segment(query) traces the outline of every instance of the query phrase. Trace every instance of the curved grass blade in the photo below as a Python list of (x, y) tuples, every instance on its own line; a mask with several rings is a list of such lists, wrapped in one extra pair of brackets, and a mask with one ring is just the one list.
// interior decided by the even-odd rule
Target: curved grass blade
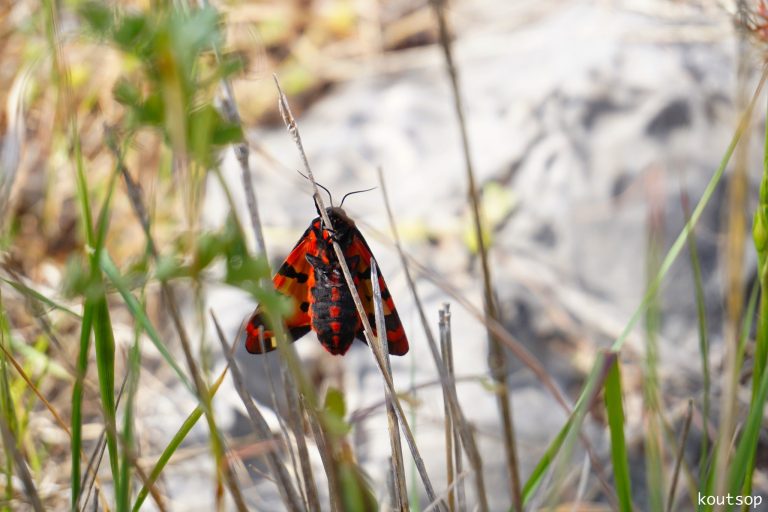
[(30, 287), (20, 282), (7, 279), (3, 277), (0, 277), (0, 281), (4, 282), (16, 289), (21, 294), (47, 305), (52, 308), (57, 309), (70, 315), (78, 319), (82, 319), (82, 316), (71, 309), (56, 302)]
[(100, 260), (100, 267), (110, 282), (121, 295), (128, 309), (133, 317), (141, 326), (162, 356), (175, 372), (181, 381), (185, 386), (193, 395), (197, 395), (191, 383), (166, 347), (138, 300), (131, 292), (114, 263), (107, 252), (102, 252)]
[[(148, 476), (147, 480), (138, 492), (136, 500), (132, 508), (132, 512), (139, 512), (140, 509), (149, 493), (149, 488), (155, 483), (175, 452), (179, 447), (194, 426), (204, 413), (202, 406), (198, 405), (188, 416), (170, 442), (163, 451)], [(228, 369), (225, 368), (214, 383), (209, 389), (211, 399), (214, 397), (225, 377)]]
[(624, 414), (622, 400), (623, 396), (618, 358), (615, 358), (608, 372), (605, 384), (605, 405), (608, 417), (609, 428), (611, 436), (611, 455), (613, 466), (615, 484), (621, 512), (628, 512), (632, 511), (632, 494), (629, 473), (628, 457), (624, 432)]

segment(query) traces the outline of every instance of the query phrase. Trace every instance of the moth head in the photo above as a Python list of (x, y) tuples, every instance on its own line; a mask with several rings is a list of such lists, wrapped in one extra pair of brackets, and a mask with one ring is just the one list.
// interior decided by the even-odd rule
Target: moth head
[(340, 206), (332, 206), (325, 209), (333, 225), (334, 229), (338, 230), (339, 228), (344, 226), (355, 227), (355, 223), (346, 213)]

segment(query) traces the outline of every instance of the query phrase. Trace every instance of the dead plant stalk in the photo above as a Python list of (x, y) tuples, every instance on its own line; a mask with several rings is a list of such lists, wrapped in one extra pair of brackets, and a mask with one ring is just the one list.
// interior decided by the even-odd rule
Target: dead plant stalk
[[(395, 407), (402, 430), (408, 444), (429, 500), (434, 502), (437, 497), (416, 444), (406, 416), (398, 399), (391, 377), (387, 372), (385, 361), (371, 348), (373, 354), (388, 390), (394, 399), (392, 403)], [(296, 122), (290, 110), (287, 100), (276, 76), (274, 78), (279, 95), (279, 108), (285, 124), (294, 141), (300, 154), (305, 172), (312, 184), (314, 193), (313, 197), (317, 204), (323, 224), (328, 227), (332, 226), (306, 156)], [(369, 347), (372, 347), (374, 335), (342, 251), (338, 243), (332, 239), (333, 248), (361, 320)], [(439, 510), (445, 510), (445, 504), (438, 504)]]
[[(459, 126), (465, 163), (468, 192), (471, 205), (475, 236), (482, 268), (485, 312), (487, 318), (495, 321), (499, 319), (495, 304), (487, 252), (483, 238), (479, 200), (471, 158), (468, 132), (466, 125), (457, 71), (453, 58), (446, 18), (444, 0), (431, 0), (439, 28), (439, 38), (446, 62), (446, 66), (452, 89), (455, 111)], [(497, 385), (496, 396), (502, 423), (502, 436), (505, 450), (507, 467), (514, 509), (522, 512), (522, 497), (518, 466), (516, 442), (512, 417), (512, 410), (506, 376), (506, 356), (499, 340), (488, 330), (489, 349), (488, 362), (492, 376)]]

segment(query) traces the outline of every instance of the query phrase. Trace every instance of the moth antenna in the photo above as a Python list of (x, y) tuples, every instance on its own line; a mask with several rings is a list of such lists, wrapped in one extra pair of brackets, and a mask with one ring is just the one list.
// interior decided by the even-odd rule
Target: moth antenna
[(340, 204), (339, 207), (343, 206), (344, 200), (349, 196), (355, 194), (371, 191), (377, 188), (378, 187), (372, 187), (372, 188), (361, 190), (350, 192), (344, 195)]
[[(315, 182), (317, 186), (323, 189), (328, 194), (330, 203), (330, 206), (333, 207), (333, 199), (331, 193), (326, 187), (321, 184), (317, 182)], [(309, 181), (311, 181), (308, 176), (304, 175), (302, 172), (297, 170), (298, 173), (303, 177)]]

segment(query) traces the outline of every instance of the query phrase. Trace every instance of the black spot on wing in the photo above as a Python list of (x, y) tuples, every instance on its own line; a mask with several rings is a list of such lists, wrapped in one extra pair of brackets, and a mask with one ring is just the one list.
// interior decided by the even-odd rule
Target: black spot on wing
[[(291, 328), (288, 330), (293, 341), (295, 341), (299, 339), (309, 332), (312, 328), (308, 325), (304, 326), (300, 326)], [(272, 347), (275, 348), (277, 347)]]
[(293, 266), (285, 262), (279, 270), (279, 274), (284, 276), (290, 278), (296, 279), (299, 283), (303, 283), (307, 282), (309, 276), (305, 273), (301, 272), (297, 272)]
[(309, 302), (304, 301), (300, 305), (301, 312), (302, 311), (306, 313), (309, 309), (310, 305)]
[(385, 321), (385, 328), (389, 331), (393, 331), (397, 330), (400, 325), (400, 321), (398, 317), (395, 313), (391, 313), (387, 315), (386, 314), (384, 319)]

